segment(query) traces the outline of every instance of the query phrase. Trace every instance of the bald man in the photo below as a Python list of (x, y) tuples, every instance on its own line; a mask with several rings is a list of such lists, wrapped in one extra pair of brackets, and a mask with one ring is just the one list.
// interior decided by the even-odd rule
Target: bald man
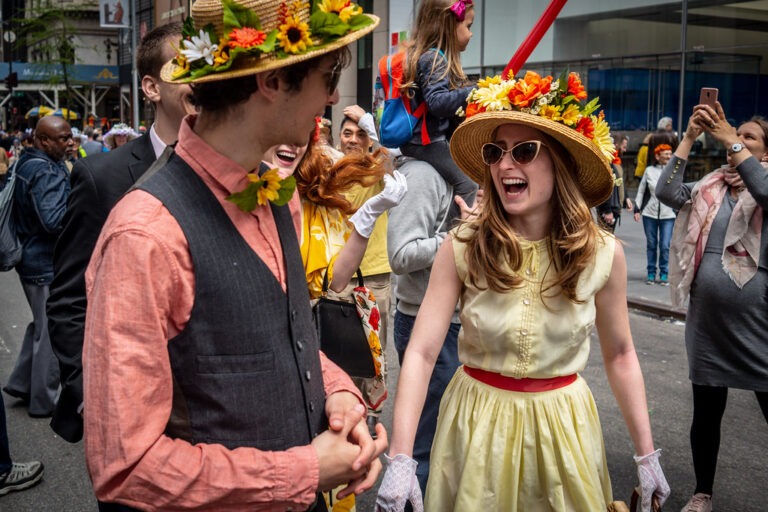
[(17, 180), (14, 192), (14, 219), (18, 236), (23, 248), (21, 261), (16, 267), (23, 289), (32, 312), (33, 320), (27, 327), (17, 361), (7, 384), (3, 389), (6, 393), (27, 403), (29, 415), (33, 417), (47, 417), (52, 414), (56, 402), (59, 383), (59, 368), (51, 347), (45, 307), (53, 274), (53, 251), (57, 236), (61, 229), (70, 188), (69, 175), (63, 162), (67, 151), (74, 146), (70, 125), (63, 119), (52, 115), (41, 119), (35, 129), (33, 141), (34, 146), (23, 151), (16, 170)]

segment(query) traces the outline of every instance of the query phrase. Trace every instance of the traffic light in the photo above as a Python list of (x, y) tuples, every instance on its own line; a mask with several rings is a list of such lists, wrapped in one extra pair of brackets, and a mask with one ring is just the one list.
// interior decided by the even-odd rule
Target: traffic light
[(18, 86), (18, 76), (16, 72), (12, 72), (6, 77), (5, 81), (7, 89), (12, 89)]

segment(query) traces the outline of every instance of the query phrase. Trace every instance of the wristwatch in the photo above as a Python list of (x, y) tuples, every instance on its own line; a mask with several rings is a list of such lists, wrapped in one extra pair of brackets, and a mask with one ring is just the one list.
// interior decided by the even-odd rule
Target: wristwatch
[(742, 143), (738, 142), (733, 144), (727, 149), (727, 153), (728, 155), (732, 155), (741, 151), (744, 149), (744, 145)]

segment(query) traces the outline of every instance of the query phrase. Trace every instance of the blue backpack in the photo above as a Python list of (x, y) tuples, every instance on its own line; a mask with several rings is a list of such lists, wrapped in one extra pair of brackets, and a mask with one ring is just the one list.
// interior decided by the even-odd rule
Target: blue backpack
[(420, 118), (422, 120), (421, 131), (422, 144), (427, 146), (431, 142), (425, 121), (426, 109), (426, 103), (421, 103), (416, 109), (412, 111), (410, 99), (406, 96), (401, 95), (401, 88), (406, 52), (402, 50), (395, 54), (383, 56), (379, 61), (379, 74), (384, 92), (385, 100), (379, 126), (379, 137), (381, 145), (388, 148), (397, 148), (410, 141), (413, 136), (414, 128)]

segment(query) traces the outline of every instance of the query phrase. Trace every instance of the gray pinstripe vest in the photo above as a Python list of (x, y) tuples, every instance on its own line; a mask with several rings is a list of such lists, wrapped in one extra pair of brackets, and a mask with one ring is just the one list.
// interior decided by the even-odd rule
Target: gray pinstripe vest
[(219, 443), (230, 449), (245, 446), (266, 450), (281, 450), (307, 444), (326, 427), (324, 396), (317, 338), (312, 319), (305, 274), (289, 208), (271, 206), (280, 237), (287, 275), (287, 294), (283, 290), (271, 271), (243, 239), (213, 194), (191, 168), (175, 154), (166, 166), (139, 187), (158, 198), (178, 222), (188, 242), (195, 272), (195, 299), (190, 320), (183, 332), (168, 342), (168, 347), (174, 382), (173, 413), (166, 431), (168, 435), (195, 443)]

